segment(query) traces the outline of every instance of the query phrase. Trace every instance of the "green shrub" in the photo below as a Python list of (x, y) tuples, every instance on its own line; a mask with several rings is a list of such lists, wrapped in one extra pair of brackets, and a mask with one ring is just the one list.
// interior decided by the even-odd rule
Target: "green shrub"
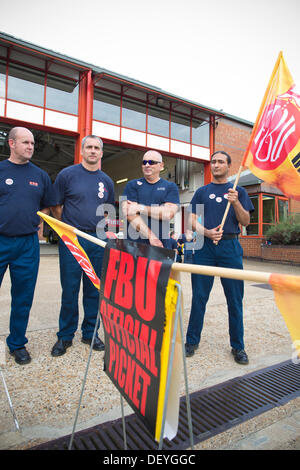
[(267, 231), (265, 235), (266, 239), (273, 244), (286, 245), (300, 245), (300, 224), (299, 217), (289, 216), (286, 220), (275, 225), (270, 227)]

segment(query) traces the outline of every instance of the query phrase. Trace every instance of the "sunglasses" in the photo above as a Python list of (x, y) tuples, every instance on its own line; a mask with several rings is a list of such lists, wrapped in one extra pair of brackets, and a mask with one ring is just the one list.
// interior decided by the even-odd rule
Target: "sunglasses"
[(148, 164), (152, 166), (153, 165), (155, 165), (162, 162), (158, 161), (150, 160), (143, 160), (142, 163), (144, 166), (148, 163)]

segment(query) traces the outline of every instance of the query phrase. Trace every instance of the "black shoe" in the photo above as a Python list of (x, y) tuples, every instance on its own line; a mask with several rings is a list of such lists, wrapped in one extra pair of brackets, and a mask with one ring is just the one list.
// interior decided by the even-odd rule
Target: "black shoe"
[[(93, 345), (93, 350), (100, 351), (104, 351), (105, 347), (104, 343), (97, 337), (95, 337)], [(90, 346), (92, 342), (92, 338), (82, 338), (82, 343), (89, 344)]]
[(67, 348), (71, 346), (72, 345), (72, 341), (67, 341), (60, 339), (59, 339), (52, 348), (51, 355), (55, 357), (64, 355), (66, 352)]
[(28, 352), (24, 346), (23, 348), (17, 349), (9, 353), (15, 358), (15, 362), (21, 365), (23, 365), (27, 364), (31, 362), (31, 358)]
[(249, 362), (248, 357), (245, 351), (244, 350), (240, 350), (232, 349), (232, 353), (236, 362), (243, 365), (247, 365)]
[(199, 345), (197, 344), (190, 344), (186, 343), (185, 346), (185, 353), (186, 357), (190, 357), (194, 355), (196, 349), (198, 349)]

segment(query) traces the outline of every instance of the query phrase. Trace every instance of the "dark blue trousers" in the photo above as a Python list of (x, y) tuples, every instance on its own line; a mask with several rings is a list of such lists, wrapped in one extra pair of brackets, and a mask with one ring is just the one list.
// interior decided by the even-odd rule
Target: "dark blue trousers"
[[(237, 269), (243, 269), (242, 259), (243, 251), (238, 239), (228, 240), (221, 240), (217, 246), (209, 239), (205, 237), (203, 247), (199, 250), (195, 250), (193, 261), (194, 264), (210, 266), (216, 266)], [(223, 288), (227, 303), (229, 322), (229, 334), (231, 347), (235, 349), (244, 349), (243, 308), (244, 281), (227, 278), (220, 278)], [(192, 293), (193, 293), (191, 310), (186, 338), (186, 342), (193, 345), (199, 344), (204, 321), (206, 306), (214, 281), (214, 277), (203, 275), (192, 274)]]
[(184, 254), (184, 263), (191, 264), (193, 264), (193, 252), (191, 251), (185, 251)]
[(18, 237), (8, 237), (0, 234), (0, 286), (8, 266), (9, 268), (11, 283), (11, 302), (10, 325), (10, 333), (6, 340), (8, 346), (11, 352), (24, 346), (28, 341), (25, 335), (26, 333), (30, 311), (32, 305), (39, 266), (39, 243), (37, 233)]
[[(59, 330), (57, 334), (59, 339), (68, 340), (72, 340), (77, 329), (79, 317), (78, 298), (82, 279), (84, 319), (81, 326), (82, 332), (82, 336), (87, 339), (92, 338), (95, 326), (99, 305), (99, 291), (84, 272), (79, 264), (61, 239), (59, 242), (59, 251), (60, 273), (62, 292), (61, 307), (59, 319)], [(103, 248), (85, 239), (78, 237), (78, 241), (86, 253), (98, 277), (101, 278), (101, 273), (104, 250)], [(96, 234), (91, 235), (96, 236)]]

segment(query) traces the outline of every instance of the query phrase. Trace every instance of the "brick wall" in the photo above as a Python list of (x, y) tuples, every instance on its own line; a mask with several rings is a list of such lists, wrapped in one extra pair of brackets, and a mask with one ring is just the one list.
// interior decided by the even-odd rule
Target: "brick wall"
[(240, 243), (243, 249), (244, 255), (244, 257), (248, 257), (261, 258), (261, 246), (264, 242), (264, 238), (240, 238)]
[(232, 160), (232, 164), (230, 172), (230, 176), (236, 174), (241, 164), (241, 162), (248, 144), (252, 130), (252, 126), (241, 123), (238, 123), (232, 120), (222, 118), (217, 121), (217, 126), (215, 130), (215, 151), (220, 150), (224, 150), (231, 156)]
[(300, 213), (300, 201), (297, 201), (293, 199), (290, 199), (289, 209), (291, 213)]
[(248, 258), (258, 258), (262, 260), (285, 263), (289, 264), (300, 265), (300, 246), (266, 245), (264, 238), (240, 238), (240, 242), (244, 253), (244, 257)]
[(300, 246), (292, 246), (272, 245), (268, 246), (264, 245), (261, 249), (262, 255), (262, 259), (272, 261), (278, 261), (291, 264), (300, 264)]

